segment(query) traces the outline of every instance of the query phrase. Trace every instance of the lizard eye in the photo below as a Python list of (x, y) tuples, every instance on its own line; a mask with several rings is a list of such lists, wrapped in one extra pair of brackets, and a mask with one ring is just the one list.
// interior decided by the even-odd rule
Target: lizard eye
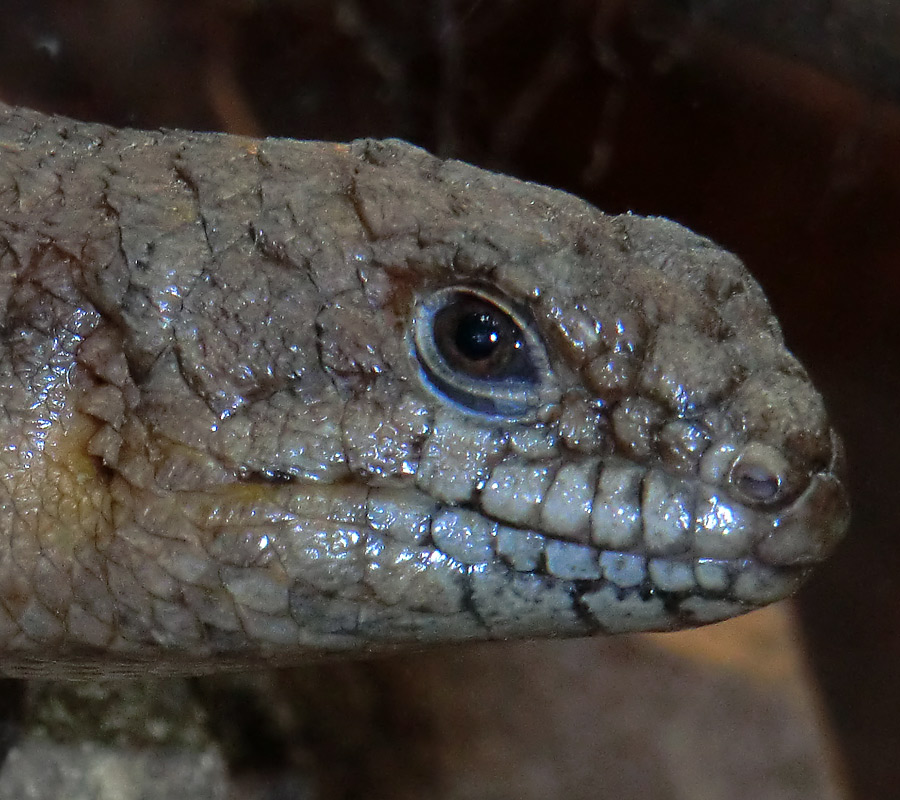
[(538, 403), (538, 391), (549, 370), (544, 350), (525, 315), (515, 310), (509, 302), (476, 288), (455, 287), (438, 291), (421, 301), (416, 310), (413, 335), (416, 356), (421, 366), (424, 380), (433, 389), (473, 412), (492, 415), (520, 416)]
[(472, 379), (496, 381), (515, 378), (525, 382), (536, 382), (534, 366), (529, 358), (523, 330), (507, 312), (484, 299), (464, 293), (459, 293), (433, 314), (432, 333), (436, 352), (452, 369)]

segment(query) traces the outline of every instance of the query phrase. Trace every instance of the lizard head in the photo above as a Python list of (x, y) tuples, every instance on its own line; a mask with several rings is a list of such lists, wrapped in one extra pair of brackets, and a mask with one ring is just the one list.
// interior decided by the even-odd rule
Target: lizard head
[(737, 258), (670, 221), (607, 216), (570, 195), (436, 158), (403, 142), (308, 143), (199, 134), (124, 132), (28, 114), (18, 153), (2, 253), (15, 276), (7, 291), (3, 355), (7, 494), (0, 520), (14, 556), (0, 558), (0, 640), (7, 664), (62, 673), (88, 664), (102, 669), (209, 670), (260, 659), (285, 663), (311, 653), (366, 652), (402, 644), (482, 638), (672, 629), (724, 619), (789, 595), (841, 537), (849, 520), (839, 443), (804, 369), (788, 351), (762, 292)]
[(759, 287), (735, 256), (670, 221), (629, 216), (610, 218), (564, 193), (517, 182), (392, 143), (358, 145), (366, 152), (354, 184), (354, 203), (367, 232), (368, 246), (360, 262), (361, 289), (342, 314), (331, 308), (320, 318), (325, 364), (352, 399), (343, 425), (350, 470), (370, 483), (369, 524), (383, 536), (403, 528), (403, 538), (466, 571), (468, 608), (492, 632), (554, 631), (584, 624), (606, 631), (670, 629), (716, 621), (791, 595), (813, 566), (828, 554), (847, 528), (848, 506), (841, 480), (842, 447), (827, 418), (821, 397), (796, 359), (785, 348), (779, 327)]

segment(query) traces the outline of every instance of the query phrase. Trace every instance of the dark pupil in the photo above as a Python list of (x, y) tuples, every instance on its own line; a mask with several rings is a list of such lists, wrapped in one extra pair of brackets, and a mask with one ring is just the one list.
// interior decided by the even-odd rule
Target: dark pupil
[(464, 314), (459, 318), (454, 338), (454, 342), (460, 354), (471, 361), (480, 361), (490, 357), (501, 343), (502, 327), (491, 313), (486, 312), (474, 311)]

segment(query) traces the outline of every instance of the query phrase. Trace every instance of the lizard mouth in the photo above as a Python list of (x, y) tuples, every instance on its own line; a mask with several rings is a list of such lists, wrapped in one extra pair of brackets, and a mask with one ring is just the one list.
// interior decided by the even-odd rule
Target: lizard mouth
[[(829, 553), (846, 530), (849, 505), (841, 482), (842, 448), (835, 437), (830, 460), (789, 503), (756, 506), (736, 500), (725, 485), (702, 478), (702, 472), (679, 477), (657, 465), (639, 465), (616, 456), (569, 458), (550, 467), (509, 457), (500, 463), (466, 501), (443, 501), (406, 481), (371, 485), (355, 478), (328, 484), (254, 478), (180, 498), (145, 497), (154, 510), (140, 519), (160, 526), (160, 536), (173, 537), (187, 523), (186, 541), (195, 537), (207, 563), (218, 565), (210, 581), (220, 595), (263, 631), (279, 613), (288, 615), (304, 636), (326, 638), (331, 649), (355, 647), (359, 636), (372, 648), (402, 642), (679, 629), (713, 622), (744, 613), (792, 594), (817, 562)], [(172, 557), (176, 573), (195, 569), (195, 560)]]
[[(588, 461), (566, 465), (551, 482), (537, 465), (509, 465), (492, 476), (470, 507), (430, 507), (418, 521), (420, 541), (475, 573), (503, 568), (522, 591), (528, 582), (568, 582), (572, 600), (593, 625), (605, 631), (669, 630), (717, 621), (758, 608), (793, 594), (816, 563), (824, 559), (844, 534), (848, 521), (848, 500), (839, 478), (843, 469), (842, 447), (834, 435), (833, 457), (827, 468), (812, 476), (806, 488), (788, 505), (775, 508), (751, 507), (734, 500), (721, 487), (694, 477), (677, 479), (655, 467), (642, 467), (629, 463)], [(395, 502), (375, 490), (368, 498), (368, 519), (374, 530), (384, 530), (404, 515)], [(581, 504), (577, 495), (578, 479), (588, 473), (598, 476)], [(502, 503), (493, 494), (501, 491), (510, 502)], [(540, 503), (523, 503), (530, 493)]]

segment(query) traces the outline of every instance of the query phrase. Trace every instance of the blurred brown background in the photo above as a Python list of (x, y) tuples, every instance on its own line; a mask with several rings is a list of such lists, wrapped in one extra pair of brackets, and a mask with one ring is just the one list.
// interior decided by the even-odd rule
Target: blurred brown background
[(670, 216), (738, 252), (769, 293), (791, 344), (823, 389), (848, 446), (854, 513), (852, 535), (803, 592), (799, 603), (808, 653), (857, 798), (894, 798), (900, 781), (900, 548), (896, 547), (900, 440), (897, 311), (900, 294), (900, 4), (886, 0), (678, 1), (550, 0), (269, 0), (82, 0), (3, 0), (0, 33), (0, 99), (49, 111), (121, 125), (183, 127), (305, 138), (404, 137), (431, 150), (572, 191), (609, 210)]

